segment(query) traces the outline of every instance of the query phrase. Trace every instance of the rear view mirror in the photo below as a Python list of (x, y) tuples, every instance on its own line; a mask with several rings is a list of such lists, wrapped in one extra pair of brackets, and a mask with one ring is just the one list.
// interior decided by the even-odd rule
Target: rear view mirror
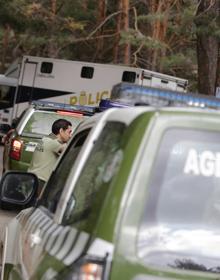
[(11, 210), (14, 208), (25, 208), (31, 206), (35, 200), (37, 195), (38, 181), (38, 179), (35, 174), (23, 172), (10, 171), (5, 173), (0, 183), (0, 196), (1, 208), (3, 209), (7, 209)]

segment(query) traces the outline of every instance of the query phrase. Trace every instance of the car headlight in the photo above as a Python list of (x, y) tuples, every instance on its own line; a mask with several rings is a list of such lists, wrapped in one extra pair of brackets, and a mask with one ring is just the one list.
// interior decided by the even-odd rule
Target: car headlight
[(79, 260), (66, 270), (65, 275), (60, 276), (56, 279), (73, 280), (103, 280), (106, 273), (105, 269), (106, 267), (106, 260), (104, 259), (94, 258), (84, 257)]

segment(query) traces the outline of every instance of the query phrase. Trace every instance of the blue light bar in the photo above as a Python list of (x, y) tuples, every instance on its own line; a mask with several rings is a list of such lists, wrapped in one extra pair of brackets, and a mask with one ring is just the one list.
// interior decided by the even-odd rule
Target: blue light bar
[(62, 103), (47, 101), (38, 100), (40, 101), (33, 101), (32, 100), (31, 105), (37, 108), (42, 108), (55, 109), (69, 111), (77, 111), (89, 113), (93, 114), (97, 111), (97, 107), (84, 106), (80, 105), (71, 105)]
[(109, 99), (102, 99), (99, 104), (99, 107), (100, 111), (103, 111), (110, 108), (116, 108), (131, 107), (131, 105), (126, 104), (115, 101), (113, 101)]
[(206, 107), (213, 108), (217, 109), (220, 108), (220, 99), (214, 97), (201, 94), (185, 93), (174, 91), (162, 89), (143, 86), (127, 84), (128, 83), (121, 83), (114, 86), (111, 93), (111, 100), (124, 103), (128, 105), (144, 104), (154, 106), (162, 106), (166, 105), (171, 104), (175, 106), (191, 106), (203, 108)]

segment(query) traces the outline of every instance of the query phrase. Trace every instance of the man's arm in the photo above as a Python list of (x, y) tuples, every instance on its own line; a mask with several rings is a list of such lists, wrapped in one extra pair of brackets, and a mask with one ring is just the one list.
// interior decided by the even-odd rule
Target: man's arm
[(51, 144), (50, 148), (52, 152), (59, 156), (64, 150), (66, 148), (67, 144), (65, 143), (61, 143), (57, 141), (55, 141), (52, 143)]
[(67, 146), (67, 145), (65, 142), (64, 144), (60, 144), (60, 146), (57, 152), (58, 156), (59, 155), (64, 151)]

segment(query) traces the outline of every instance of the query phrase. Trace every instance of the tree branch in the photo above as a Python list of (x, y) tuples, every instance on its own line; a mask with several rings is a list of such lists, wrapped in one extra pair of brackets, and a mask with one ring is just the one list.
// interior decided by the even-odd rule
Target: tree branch
[(96, 29), (93, 30), (87, 37), (87, 39), (90, 39), (103, 25), (111, 18), (121, 13), (122, 13), (122, 11), (118, 11), (114, 13), (113, 13), (107, 17), (106, 17), (104, 21), (99, 24)]

